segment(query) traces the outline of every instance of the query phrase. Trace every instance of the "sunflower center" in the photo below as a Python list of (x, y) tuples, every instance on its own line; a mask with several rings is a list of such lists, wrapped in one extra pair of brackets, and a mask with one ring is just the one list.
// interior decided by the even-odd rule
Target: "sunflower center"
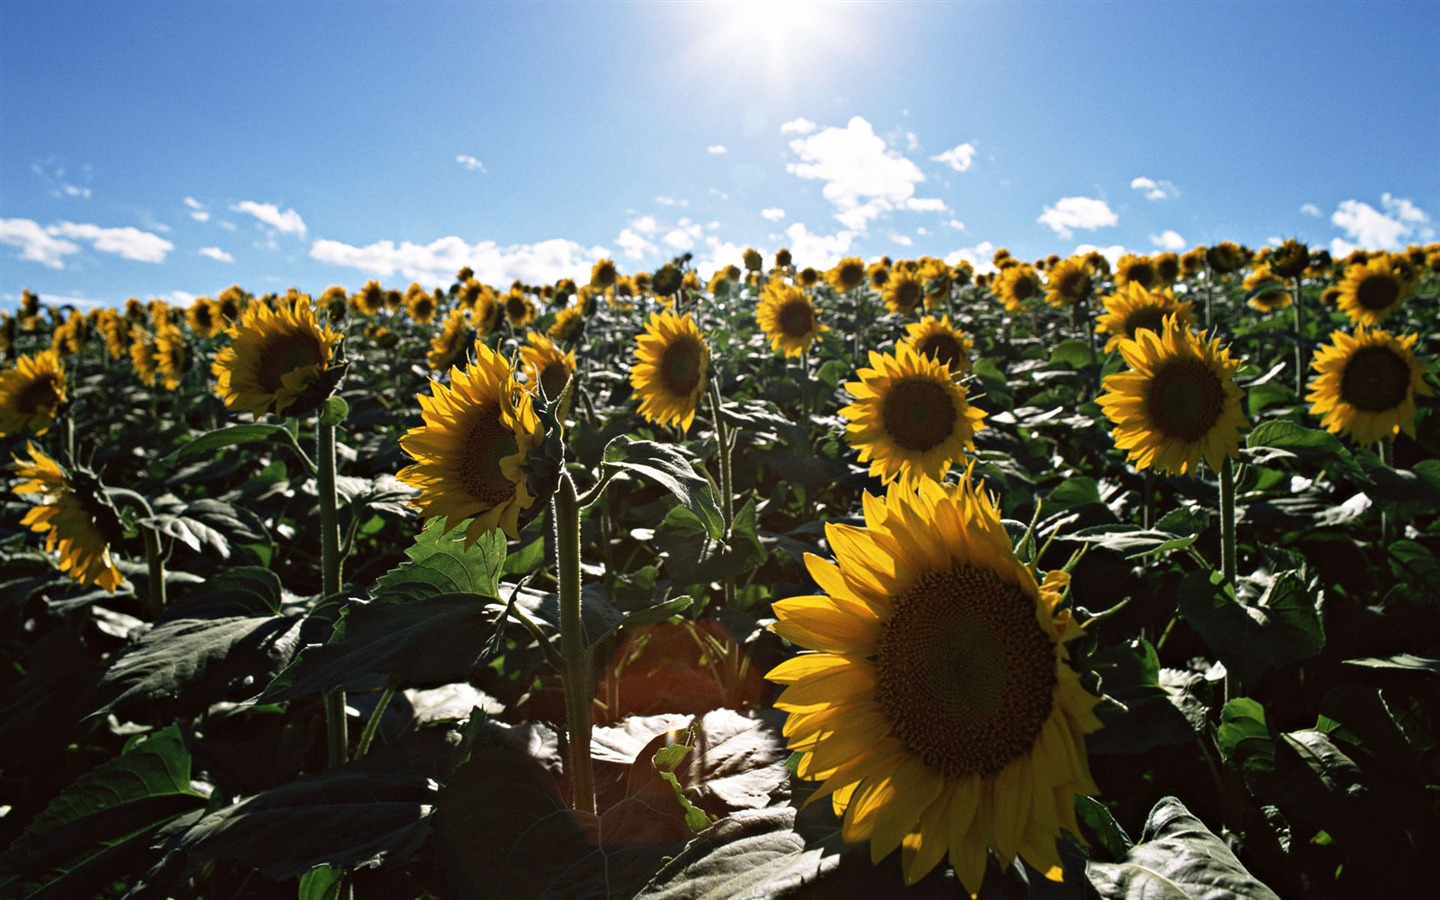
[(943, 332), (936, 332), (927, 335), (918, 342), (918, 349), (922, 355), (932, 358), (951, 368), (962, 359), (963, 349), (960, 343), (953, 335)]
[(1340, 394), (1344, 401), (1365, 412), (1381, 412), (1393, 409), (1404, 401), (1410, 389), (1411, 373), (1408, 364), (1385, 346), (1366, 346), (1356, 350), (1345, 365), (1341, 381)]
[(501, 411), (498, 402), (481, 409), (465, 437), (459, 467), (462, 484), (469, 494), (479, 500), (498, 506), (515, 495), (515, 484), (502, 473), (501, 460), (518, 452), (518, 444), (513, 433), (501, 421)]
[(1011, 293), (1018, 300), (1025, 300), (1034, 296), (1036, 286), (1034, 281), (1027, 277), (1019, 277), (1011, 284)]
[(505, 309), (508, 316), (512, 319), (520, 319), (524, 317), (528, 311), (526, 302), (523, 297), (516, 295), (511, 295), (507, 298)]
[(15, 403), (17, 411), (25, 415), (51, 412), (59, 402), (61, 397), (59, 381), (54, 375), (46, 373), (41, 375), (29, 383), (20, 391)]
[(852, 287), (856, 286), (863, 280), (865, 273), (863, 266), (851, 263), (842, 265), (839, 270), (838, 275), (842, 284)]
[(1356, 302), (1365, 309), (1373, 311), (1384, 310), (1395, 304), (1399, 296), (1400, 286), (1395, 278), (1385, 275), (1369, 275), (1360, 281), (1356, 289)]
[(677, 396), (687, 396), (696, 389), (702, 376), (700, 355), (697, 346), (690, 340), (680, 339), (672, 342), (665, 350), (659, 366), (660, 378), (668, 392)]
[(1052, 710), (1056, 657), (1053, 644), (1037, 622), (1034, 602), (1017, 585), (1005, 582), (992, 570), (963, 565), (949, 571), (928, 574), (895, 601), (896, 611), (881, 635), (876, 656), (878, 675), (877, 700), (894, 725), (895, 734), (929, 765), (949, 776), (992, 775), (1031, 749)]
[(1154, 373), (1145, 402), (1146, 410), (1156, 429), (1168, 437), (1194, 443), (1202, 439), (1219, 419), (1224, 406), (1225, 392), (1220, 379), (1202, 360), (1191, 358), (1177, 358), (1164, 363)]
[(1147, 288), (1151, 286), (1155, 279), (1155, 273), (1153, 268), (1147, 264), (1138, 264), (1130, 266), (1126, 271), (1126, 277), (1127, 281), (1136, 283)]
[(1140, 329), (1147, 329), (1157, 334), (1162, 333), (1164, 317), (1170, 311), (1164, 307), (1151, 305), (1139, 308), (1129, 313), (1125, 319), (1124, 326), (1127, 336), (1133, 339)]
[(908, 451), (924, 452), (941, 445), (952, 433), (958, 416), (950, 395), (942, 385), (933, 379), (912, 378), (898, 381), (885, 393), (881, 413), (885, 431), (896, 444)]
[(313, 366), (323, 366), (324, 360), (319, 342), (314, 335), (290, 333), (276, 336), (267, 341), (260, 354), (257, 369), (258, 379), (262, 388), (268, 393), (281, 390), (283, 377), (294, 371)]
[(894, 282), (892, 292), (893, 301), (896, 307), (903, 310), (908, 310), (912, 308), (919, 302), (923, 295), (923, 284), (913, 279), (907, 278)]
[(810, 334), (814, 325), (814, 318), (812, 308), (808, 302), (802, 301), (785, 303), (780, 309), (777, 319), (780, 329), (785, 336), (796, 338), (804, 337)]

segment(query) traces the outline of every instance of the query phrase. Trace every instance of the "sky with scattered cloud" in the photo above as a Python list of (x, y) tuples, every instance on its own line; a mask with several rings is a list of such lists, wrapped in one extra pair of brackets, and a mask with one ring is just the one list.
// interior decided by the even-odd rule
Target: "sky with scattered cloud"
[[(1435, 241), (1440, 211), (1440, 119), (1423, 99), (1440, 93), (1440, 68), (1419, 66), (1440, 28), (1440, 4), (1313, 4), (1298, 18), (1287, 4), (1236, 5), (1243, 15), (1215, 16), (1207, 4), (647, 3), (565, 4), (538, 1), (524, 4), (212, 4), (0, 3), (0, 306), (14, 306), (23, 287), (82, 306), (139, 296), (184, 299), (238, 283), (255, 292), (382, 283), (444, 285), (466, 264), (495, 285), (586, 277), (594, 260), (612, 256), (623, 271), (650, 270), (685, 252), (705, 277), (753, 246), (768, 254), (785, 245), (799, 264), (827, 267), (847, 255), (987, 260), (999, 246), (1024, 259), (1089, 250), (1150, 253), (1230, 239), (1254, 245), (1293, 236), (1336, 252)], [(1107, 51), (1118, 33), (1126, 36), (1123, 66)], [(1314, 59), (1367, 60), (1365, 66), (1314, 66)]]

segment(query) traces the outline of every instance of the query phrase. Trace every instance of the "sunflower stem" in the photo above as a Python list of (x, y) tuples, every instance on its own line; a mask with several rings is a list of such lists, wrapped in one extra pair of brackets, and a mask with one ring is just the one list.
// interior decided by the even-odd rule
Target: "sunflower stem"
[(355, 753), (355, 758), (359, 759), (365, 755), (378, 729), (379, 723), (395, 692), (394, 687), (387, 684), (368, 720), (361, 734)]
[(556, 537), (557, 573), (559, 583), (561, 647), (568, 745), (567, 773), (571, 779), (571, 808), (591, 815), (595, 814), (595, 796), (591, 752), (591, 707), (593, 694), (590, 684), (589, 659), (581, 615), (580, 507), (573, 483), (568, 473), (562, 472), (552, 499), (552, 516)]
[(151, 523), (154, 513), (148, 501), (142, 494), (123, 488), (105, 488), (106, 496), (112, 500), (128, 501), (142, 514), (139, 528), (144, 544), (148, 570), (148, 583), (146, 614), (151, 621), (157, 619), (163, 611), (167, 603), (164, 562), (164, 557), (159, 532)]
[(1233, 592), (1236, 588), (1236, 557), (1237, 553), (1236, 532), (1235, 487), (1233, 464), (1228, 457), (1220, 465), (1220, 518), (1221, 540), (1221, 569), (1224, 582)]
[(1303, 330), (1302, 275), (1296, 275), (1294, 279), (1294, 296), (1293, 309), (1295, 337), (1294, 357), (1295, 361), (1295, 388), (1297, 400), (1303, 397), (1305, 381), (1305, 359)]
[[(321, 526), (322, 599), (339, 593), (341, 582), (340, 534), (339, 529), (336, 490), (335, 424), (327, 424), (322, 415), (316, 422), (316, 464), (317, 489)], [(345, 693), (341, 690), (324, 693), (323, 701), (326, 723), (329, 768), (336, 768), (345, 764), (348, 756), (348, 728)]]
[[(1377, 447), (1381, 464), (1386, 470), (1394, 470), (1394, 438), (1388, 437), (1380, 440)], [(1391, 540), (1392, 524), (1391, 517), (1387, 510), (1382, 506), (1380, 512), (1381, 536), (1381, 546), (1388, 548)]]
[(731, 459), (732, 444), (730, 432), (724, 420), (721, 407), (722, 402), (716, 378), (710, 378), (707, 388), (712, 406), (719, 459), (720, 479), (720, 509), (724, 526), (725, 540), (729, 539), (733, 522), (733, 489)]

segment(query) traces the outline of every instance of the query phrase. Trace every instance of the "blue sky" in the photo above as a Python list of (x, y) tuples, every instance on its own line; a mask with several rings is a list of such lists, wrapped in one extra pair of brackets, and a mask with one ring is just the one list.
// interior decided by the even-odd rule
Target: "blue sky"
[(1256, 245), (1291, 235), (1336, 250), (1434, 241), (1440, 212), (1440, 4), (1432, 3), (610, 3), (5, 3), (0, 4), (0, 305), (11, 307), (26, 286), (50, 302), (118, 303), (131, 296), (184, 300), (237, 283), (254, 292), (365, 283), (444, 285), (466, 263), (492, 284), (586, 276), (594, 259), (613, 255), (623, 272), (652, 269), (679, 252), (692, 252), (704, 276), (752, 246), (767, 253), (789, 245), (800, 265), (828, 266), (843, 255), (988, 259), (996, 246), (1028, 259), (1090, 246), (1147, 253), (1230, 239)]

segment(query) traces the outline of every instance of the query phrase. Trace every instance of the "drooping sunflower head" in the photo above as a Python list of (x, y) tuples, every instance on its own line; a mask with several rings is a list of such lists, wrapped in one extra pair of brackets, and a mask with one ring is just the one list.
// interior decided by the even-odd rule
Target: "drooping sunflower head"
[(1095, 328), (1097, 332), (1111, 335), (1104, 348), (1107, 353), (1115, 349), (1123, 339), (1134, 339), (1141, 330), (1159, 333), (1167, 316), (1176, 315), (1183, 324), (1188, 325), (1193, 305), (1191, 301), (1177, 301), (1172, 291), (1168, 289), (1153, 291), (1133, 282), (1102, 298), (1105, 312), (1097, 318)]
[(184, 333), (177, 325), (169, 324), (158, 329), (154, 337), (154, 347), (157, 376), (166, 390), (174, 391), (179, 388), (181, 379), (190, 368), (192, 361), (192, 357)]
[(1147, 256), (1131, 254), (1124, 254), (1117, 260), (1114, 275), (1117, 288), (1122, 288), (1132, 283), (1147, 288), (1156, 286), (1157, 277), (1153, 261)]
[(1205, 248), (1198, 245), (1180, 256), (1181, 271), (1187, 277), (1194, 277), (1205, 270)]
[(891, 312), (902, 315), (907, 315), (919, 308), (925, 296), (923, 280), (917, 272), (907, 268), (900, 268), (889, 272), (882, 294), (885, 305)]
[(954, 377), (971, 369), (970, 353), (973, 349), (973, 341), (960, 330), (952, 326), (948, 316), (938, 319), (932, 316), (926, 316), (919, 322), (906, 324), (907, 336), (902, 342), (910, 344), (918, 355), (936, 360), (946, 366)]
[(680, 289), (683, 283), (684, 276), (680, 269), (672, 263), (667, 263), (655, 271), (652, 277), (652, 288), (655, 294), (661, 297), (670, 297), (675, 295)]
[(1311, 383), (1306, 399), (1311, 402), (1310, 414), (1320, 417), (1322, 426), (1332, 433), (1344, 434), (1361, 445), (1372, 445), (1402, 432), (1415, 437), (1416, 394), (1430, 396), (1432, 391), (1424, 380), (1425, 370), (1413, 353), (1418, 335), (1398, 335), (1360, 327), (1353, 337), (1337, 330), (1331, 334), (1331, 343), (1316, 350), (1311, 366), (1319, 373)]
[(468, 546), (489, 530), (500, 528), (511, 538), (518, 537), (519, 515), (536, 503), (525, 474), (529, 454), (543, 442), (543, 432), (530, 395), (520, 387), (510, 362), (482, 343), (475, 344), (476, 361), (463, 369), (451, 368), (449, 385), (432, 380), (430, 395), (418, 395), (424, 424), (411, 429), (400, 440), (401, 447), (415, 462), (398, 473), (396, 478), (422, 492), (412, 502), (423, 518), (439, 518), (447, 530), (469, 519), (465, 537)]
[[(233, 285), (220, 293), (216, 299), (217, 310), (223, 323), (227, 324), (238, 320), (249, 298), (247, 294), (237, 285)], [(127, 300), (127, 316), (129, 306)]]
[(781, 247), (776, 252), (774, 257), (776, 270), (783, 272), (790, 271), (793, 267), (793, 258), (791, 250), (787, 247)]
[(1048, 304), (1057, 308), (1071, 308), (1086, 300), (1090, 295), (1093, 284), (1091, 273), (1083, 258), (1074, 256), (1057, 262), (1049, 269), (1046, 285), (1047, 290), (1045, 298)]
[(978, 892), (991, 849), (1007, 869), (1017, 856), (1054, 881), (1064, 875), (1056, 844), (1063, 829), (1079, 835), (1073, 812), (1075, 795), (1098, 792), (1089, 770), (1083, 736), (1101, 725), (1093, 713), (1099, 699), (1084, 689), (1065, 645), (1084, 633), (1062, 601), (1069, 576), (1055, 572), (1043, 579), (1016, 558), (993, 499), (974, 485), (968, 471), (958, 484), (924, 481), (914, 491), (894, 484), (883, 498), (864, 497), (865, 528), (831, 523), (826, 529), (835, 562), (806, 554), (807, 568), (823, 593), (777, 601), (773, 631), (806, 651), (771, 670), (766, 677), (786, 686), (775, 706), (789, 714), (783, 730), (791, 749), (803, 753), (796, 773), (821, 783), (813, 797), (831, 797), (847, 841), (869, 841), (873, 862), (899, 848), (906, 884), (918, 882), (946, 856), (971, 896)]
[(848, 257), (843, 259), (827, 273), (827, 277), (833, 287), (838, 291), (844, 293), (855, 289), (862, 285), (866, 277), (866, 267), (863, 261), (858, 257)]
[(955, 380), (945, 363), (919, 354), (909, 342), (897, 344), (894, 355), (871, 351), (869, 367), (857, 371), (860, 380), (844, 385), (856, 401), (839, 411), (847, 420), (846, 439), (859, 453), (860, 463), (870, 462), (869, 473), (887, 483), (898, 480), (908, 485), (927, 478), (941, 480), (954, 462), (961, 460), (966, 450), (974, 450), (974, 433), (982, 428), (985, 413), (968, 403), (966, 388)]
[(457, 307), (448, 314), (441, 330), (430, 342), (430, 348), (427, 354), (427, 362), (431, 371), (443, 371), (461, 362), (463, 355), (470, 345), (472, 338), (466, 315), (466, 310), (462, 307)]
[(1278, 247), (1271, 251), (1269, 265), (1275, 276), (1285, 279), (1292, 279), (1302, 274), (1310, 264), (1310, 253), (1307, 245), (1294, 239), (1287, 239)]
[(1397, 271), (1388, 255), (1382, 255), (1361, 264), (1349, 266), (1339, 287), (1338, 306), (1356, 325), (1370, 327), (1380, 324), (1398, 309), (1408, 293), (1408, 285)]
[(748, 247), (742, 255), (742, 263), (747, 271), (759, 272), (763, 266), (763, 256), (759, 251), (752, 247)]
[(1230, 241), (1224, 241), (1208, 248), (1205, 253), (1206, 262), (1210, 269), (1217, 274), (1223, 275), (1232, 273), (1242, 267), (1248, 259), (1248, 255), (1242, 247)]
[(239, 321), (226, 330), (232, 342), (217, 354), (211, 369), (217, 380), (216, 391), (229, 409), (251, 411), (257, 418), (269, 412), (282, 415), (314, 385), (330, 365), (341, 334), (317, 323), (312, 305), (306, 298), (292, 304), (282, 303), (275, 310), (262, 303), (249, 303)]
[(819, 322), (819, 311), (805, 291), (795, 286), (777, 280), (767, 283), (756, 311), (758, 325), (771, 341), (772, 349), (777, 352), (783, 351), (786, 357), (800, 356), (821, 333), (830, 329)]
[[(532, 392), (543, 392), (544, 398), (552, 402), (559, 398), (576, 370), (577, 363), (574, 350), (564, 351), (546, 337), (532, 332), (527, 338), (527, 344), (519, 348), (523, 370), (526, 377), (525, 388)], [(559, 418), (567, 417), (573, 397), (573, 393), (560, 410)]]
[(1217, 472), (1225, 459), (1239, 455), (1240, 430), (1248, 424), (1241, 406), (1242, 392), (1233, 379), (1240, 363), (1230, 357), (1228, 348), (1221, 348), (1218, 339), (1195, 333), (1176, 315), (1167, 316), (1159, 333), (1146, 329), (1119, 343), (1119, 350), (1130, 370), (1106, 376), (1098, 403), (1112, 423), (1115, 444), (1139, 470), (1152, 467), (1167, 474), (1193, 474), (1202, 459)]
[(1278, 276), (1269, 265), (1261, 263), (1244, 280), (1244, 289), (1248, 296), (1247, 305), (1262, 312), (1272, 312), (1291, 306), (1293, 299), (1287, 283)]
[(637, 338), (636, 360), (630, 378), (639, 402), (639, 413), (648, 421), (663, 425), (675, 424), (686, 432), (694, 418), (699, 399), (706, 389), (710, 354), (703, 335), (690, 315), (678, 316), (671, 312), (663, 311), (649, 316), (644, 331)]
[(58, 567), (83, 586), (99, 586), (112, 594), (124, 580), (110, 555), (110, 539), (121, 532), (120, 520), (114, 508), (105, 497), (97, 479), (87, 473), (68, 473), (33, 443), (28, 443), (29, 461), (14, 457), (13, 471), (23, 481), (13, 489), (17, 495), (32, 494), (35, 502), (20, 522), (35, 532), (44, 534), (47, 552), (56, 553)]
[(585, 321), (583, 310), (578, 306), (571, 306), (561, 310), (557, 314), (547, 333), (551, 338), (572, 343), (577, 341), (584, 327)]
[(20, 356), (13, 365), (0, 374), (0, 436), (26, 433), (41, 435), (46, 432), (64, 407), (67, 399), (67, 388), (65, 370), (60, 356), (52, 350), (45, 350), (33, 354)]

